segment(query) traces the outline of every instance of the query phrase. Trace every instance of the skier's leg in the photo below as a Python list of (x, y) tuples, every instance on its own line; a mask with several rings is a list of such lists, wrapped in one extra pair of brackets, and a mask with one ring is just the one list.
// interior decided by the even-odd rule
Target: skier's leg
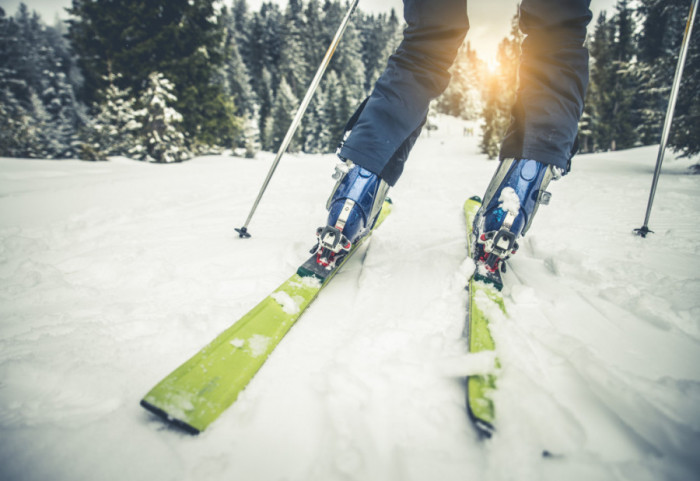
[(376, 83), (372, 92), (353, 126), (350, 135), (344, 142), (339, 155), (376, 174), (393, 186), (401, 175), (406, 158), (416, 139), (426, 118), (430, 101), (442, 93), (447, 86), (450, 77), (448, 71), (463, 41), (469, 26), (466, 9), (467, 0), (404, 0), (404, 16), (408, 26), (404, 32), (402, 41), (395, 54), (390, 57), (387, 67)]
[(349, 121), (339, 154), (344, 163), (339, 166), (337, 173), (338, 182), (332, 193), (328, 203), (329, 214), (326, 226), (318, 230), (318, 260), (324, 265), (332, 265), (359, 239), (368, 233), (375, 221), (390, 185), (394, 185), (403, 171), (403, 165), (425, 122), (430, 101), (444, 91), (450, 79), (448, 71), (466, 34), (468, 27), (466, 0), (404, 0), (404, 14), (407, 24), (403, 40), (395, 54), (391, 56), (386, 69), (376, 83), (373, 91)]
[(497, 278), (499, 263), (517, 250), (517, 238), (529, 228), (538, 206), (549, 202), (550, 195), (545, 190), (551, 180), (565, 174), (577, 147), (576, 137), (588, 81), (588, 51), (583, 45), (586, 38), (586, 28), (591, 19), (590, 0), (523, 0), (520, 10), (520, 28), (526, 36), (523, 42), (520, 70), (520, 85), (512, 114), (512, 120), (501, 148), (501, 162), (484, 196), (482, 210), (476, 221), (475, 229), (480, 234), (477, 243), (477, 259), (485, 269), (487, 275)]
[(477, 252), (480, 259), (492, 273), (498, 269), (499, 261), (506, 258), (517, 249), (516, 239), (528, 229), (539, 204), (548, 202), (550, 196), (545, 190), (550, 180), (566, 173), (571, 159), (577, 148), (576, 137), (588, 80), (588, 52), (584, 45), (587, 26), (591, 19), (590, 0), (523, 0), (520, 9), (520, 28), (526, 36), (523, 42), (520, 71), (520, 85), (512, 112), (512, 120), (501, 148), (501, 162), (484, 196), (482, 208), (475, 227), (480, 236)]
[(512, 114), (513, 119), (501, 148), (500, 158), (525, 158), (532, 159), (567, 170), (569, 161), (575, 150), (574, 146), (588, 81), (588, 51), (583, 45), (586, 38), (586, 30), (592, 14), (589, 9), (590, 0), (523, 0), (520, 9), (520, 28), (526, 36), (522, 45), (521, 64), (519, 74), (520, 86)]

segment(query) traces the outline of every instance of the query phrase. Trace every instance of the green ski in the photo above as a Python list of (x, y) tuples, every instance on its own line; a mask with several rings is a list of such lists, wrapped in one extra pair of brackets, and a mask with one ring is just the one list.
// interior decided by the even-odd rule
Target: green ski
[[(140, 402), (143, 407), (191, 434), (197, 434), (202, 431), (221, 415), (236, 399), (289, 330), (334, 276), (369, 236), (369, 234), (354, 245), (342, 262), (322, 277), (317, 274), (302, 265), (297, 272), (243, 317), (217, 337), (209, 344), (156, 385)], [(373, 229), (377, 228), (391, 211), (391, 202), (386, 199)]]
[[(505, 314), (506, 312), (502, 295), (498, 286), (487, 282), (476, 273), (468, 282), (468, 316), (465, 330), (468, 340), (469, 352), (474, 353), (495, 350), (495, 345), (489, 329), (489, 313), (495, 307)], [(494, 430), (495, 412), (491, 395), (496, 386), (496, 380), (493, 374), (473, 375), (467, 378), (467, 385), (466, 402), (469, 415), (474, 424), (482, 436), (490, 437)], [(481, 205), (481, 198), (473, 197), (466, 201), (464, 207), (468, 236), (468, 248), (469, 256), (473, 258), (474, 252), (473, 224)]]

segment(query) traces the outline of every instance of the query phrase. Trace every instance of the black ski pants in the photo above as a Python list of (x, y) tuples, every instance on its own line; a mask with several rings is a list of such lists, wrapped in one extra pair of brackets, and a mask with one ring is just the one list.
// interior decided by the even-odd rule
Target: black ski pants
[[(395, 54), (390, 57), (386, 69), (376, 83), (370, 96), (360, 107), (347, 126), (352, 131), (338, 154), (377, 174), (393, 186), (402, 173), (405, 161), (425, 122), (430, 102), (445, 90), (450, 78), (448, 71), (468, 31), (467, 0), (404, 0), (404, 16), (407, 24), (402, 41)], [(520, 28), (526, 36), (522, 45), (519, 88), (509, 128), (501, 147), (500, 158), (528, 158), (567, 169), (575, 150), (577, 132), (588, 81), (588, 52), (584, 45), (587, 26), (591, 19), (590, 0), (523, 0), (520, 7)]]

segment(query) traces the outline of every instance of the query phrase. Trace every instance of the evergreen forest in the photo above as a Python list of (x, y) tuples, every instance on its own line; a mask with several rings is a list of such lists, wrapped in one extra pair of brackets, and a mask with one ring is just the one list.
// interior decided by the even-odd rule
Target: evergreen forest
[[(173, 0), (152, 3), (141, 0), (73, 0), (68, 20), (49, 26), (23, 3), (13, 15), (0, 8), (0, 156), (32, 158), (102, 160), (118, 155), (154, 162), (179, 162), (194, 156), (229, 150), (253, 158), (259, 150), (277, 150), (348, 6), (341, 0), (291, 0), (283, 7), (269, 1), (253, 12), (244, 0), (233, 0), (225, 5), (216, 0)], [(690, 4), (685, 0), (619, 0), (612, 12), (602, 12), (589, 26), (590, 83), (579, 131), (580, 150), (584, 152), (608, 151), (658, 143)], [(370, 15), (358, 8), (288, 150), (317, 154), (335, 151), (348, 118), (367, 95), (400, 41), (404, 21), (394, 12)], [(494, 158), (507, 127), (518, 80), (519, 45), (523, 38), (514, 16), (511, 32), (500, 44), (496, 66), (487, 64), (466, 41), (451, 69), (452, 80), (444, 94), (434, 102), (431, 111), (476, 121), (480, 126), (482, 152)], [(700, 154), (700, 28), (694, 30), (669, 145), (684, 155)]]

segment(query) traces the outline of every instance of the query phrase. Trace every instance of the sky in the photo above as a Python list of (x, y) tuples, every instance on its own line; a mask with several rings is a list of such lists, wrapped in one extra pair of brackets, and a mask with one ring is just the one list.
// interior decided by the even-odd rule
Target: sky
[[(517, 0), (472, 0), (467, 3), (471, 27), (467, 38), (471, 43), (472, 47), (476, 49), (479, 57), (487, 61), (492, 61), (496, 58), (497, 46), (501, 39), (509, 33), (510, 27), (510, 21), (516, 10)], [(36, 10), (47, 24), (53, 24), (57, 14), (63, 19), (68, 16), (63, 9), (71, 5), (71, 0), (24, 0), (30, 10)], [(359, 6), (363, 11), (376, 13), (387, 12), (394, 7), (400, 16), (402, 9), (402, 0), (360, 0)], [(612, 11), (617, 0), (593, 0), (591, 7), (595, 16), (602, 10)], [(5, 10), (8, 15), (14, 14), (21, 0), (0, 0), (0, 4)], [(251, 10), (257, 10), (264, 0), (247, 0)], [(271, 0), (282, 5), (287, 5), (287, 0)]]

